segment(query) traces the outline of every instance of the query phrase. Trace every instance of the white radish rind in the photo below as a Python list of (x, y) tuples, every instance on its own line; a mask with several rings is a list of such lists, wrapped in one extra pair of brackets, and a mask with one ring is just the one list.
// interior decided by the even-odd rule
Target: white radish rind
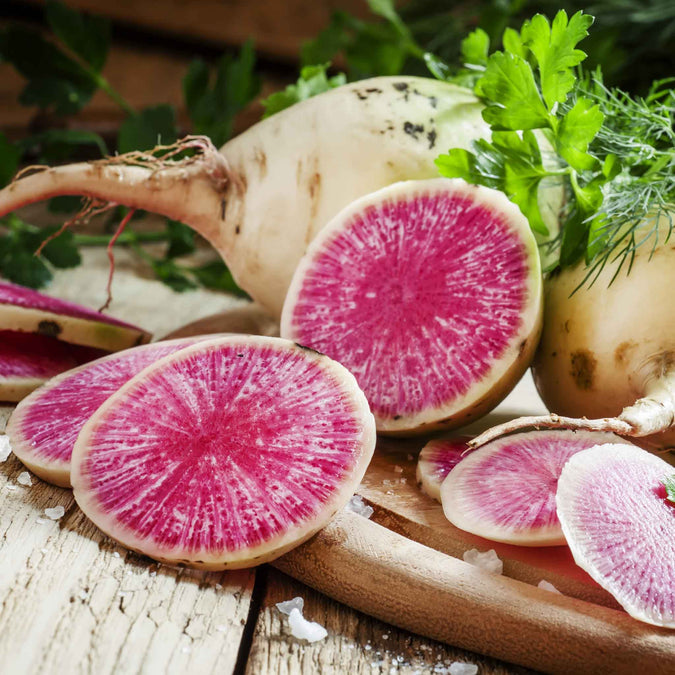
[(490, 540), (524, 546), (548, 546), (565, 545), (565, 540), (556, 511), (556, 491), (559, 477), (565, 463), (574, 455), (598, 444), (621, 442), (620, 438), (610, 433), (562, 431), (534, 431), (501, 438), (479, 448), (460, 462), (448, 475), (441, 487), (441, 500), (445, 515), (456, 527)]
[(432, 498), (440, 502), (441, 498), (440, 493), (441, 485), (451, 470), (469, 453), (473, 452), (467, 444), (471, 437), (467, 436), (459, 436), (454, 438), (440, 439), (435, 439), (427, 443), (421, 451), (418, 458), (416, 474), (417, 481), (423, 491)]
[(50, 378), (77, 366), (105, 355), (103, 350), (66, 343), (54, 338), (36, 334), (5, 330), (0, 330), (0, 401), (16, 402), (21, 400)]
[(365, 472), (375, 446), (375, 425), (365, 397), (347, 369), (325, 356), (278, 338), (242, 336), (203, 342), (168, 356), (139, 373), (101, 406), (81, 431), (72, 455), (72, 480), (75, 498), (84, 512), (100, 529), (124, 545), (158, 560), (210, 569), (249, 567), (275, 558), (312, 536), (349, 500)]
[(542, 311), (542, 286), (538, 250), (527, 220), (503, 193), (452, 179), (399, 182), (355, 201), (335, 217), (314, 239), (295, 273), (282, 312), (281, 335), (326, 354), (342, 363), (353, 373), (368, 398), (380, 432), (394, 434), (418, 433), (437, 428), (456, 428), (486, 413), (510, 391), (527, 367), (539, 336)]
[(8, 422), (6, 431), (14, 453), (24, 465), (45, 481), (63, 487), (71, 487), (70, 474), (72, 450), (80, 430), (96, 410), (102, 404), (123, 385), (147, 366), (164, 357), (194, 344), (203, 338), (194, 337), (160, 342), (125, 350), (102, 358), (54, 377), (20, 403), (13, 412)]
[(150, 341), (151, 335), (140, 328), (78, 304), (48, 296), (31, 289), (15, 285), (5, 281), (0, 281), (0, 329), (34, 333), (59, 339), (65, 342), (112, 351), (120, 350)]
[(663, 480), (673, 474), (673, 467), (657, 457), (635, 446), (624, 444), (605, 444), (585, 450), (571, 458), (560, 475), (556, 502), (562, 528), (576, 563), (615, 598), (632, 617), (644, 622), (675, 629), (675, 505), (667, 500)]

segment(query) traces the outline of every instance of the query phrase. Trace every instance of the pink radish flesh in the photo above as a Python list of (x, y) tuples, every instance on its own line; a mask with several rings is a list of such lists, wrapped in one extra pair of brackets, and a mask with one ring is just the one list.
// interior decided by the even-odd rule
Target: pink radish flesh
[(83, 429), (74, 449), (72, 477), (75, 496), (82, 509), (101, 529), (129, 547), (159, 559), (216, 569), (251, 566), (273, 558), (308, 538), (349, 500), (363, 475), (374, 449), (374, 422), (364, 397), (350, 373), (328, 358), (280, 339), (247, 336), (200, 343), (159, 361), (134, 378), (100, 408)]
[(556, 491), (559, 477), (565, 463), (575, 454), (600, 443), (616, 442), (621, 440), (612, 434), (602, 433), (563, 431), (535, 431), (502, 438), (479, 448), (460, 463), (448, 475), (441, 487), (441, 499), (445, 515), (457, 527), (491, 540), (526, 546), (544, 546), (563, 545), (565, 541), (556, 512)]
[(46, 295), (32, 289), (20, 286), (4, 281), (0, 281), (0, 327), (25, 332), (33, 332), (82, 345), (96, 347), (110, 351), (124, 348), (149, 340), (150, 335), (138, 327), (101, 313), (81, 305)]
[[(7, 431), (13, 451), (26, 466), (43, 479), (61, 486), (70, 486), (70, 463), (73, 446), (82, 427), (100, 405), (130, 379), (147, 366), (159, 359), (196, 343), (200, 338), (189, 338), (145, 345), (113, 354), (54, 378), (21, 402), (11, 416), (7, 426)], [(33, 336), (38, 339), (50, 339), (39, 336)]]
[[(527, 224), (512, 204), (486, 189), (479, 190), (457, 181), (437, 180), (398, 183), (355, 202), (337, 216), (313, 242), (296, 272), (282, 314), (282, 335), (331, 356), (349, 368), (365, 392), (381, 431), (403, 431), (443, 421), (457, 425), (456, 412), (480, 401), (490, 389), (487, 380), (497, 381), (518, 359), (537, 323), (540, 303), (537, 256)], [(486, 410), (482, 408), (475, 413), (468, 412), (461, 421)]]
[(473, 451), (467, 444), (471, 436), (460, 436), (449, 439), (438, 439), (428, 442), (420, 453), (417, 465), (417, 479), (423, 491), (435, 500), (440, 501), (440, 487), (450, 471), (465, 457)]
[(577, 564), (589, 573), (600, 585), (612, 594), (632, 617), (648, 623), (675, 629), (675, 504), (668, 501), (662, 481), (673, 474), (674, 468), (657, 457), (635, 446), (611, 444), (595, 447), (584, 451), (573, 457), (565, 467), (560, 478), (557, 499), (558, 514), (566, 537)]

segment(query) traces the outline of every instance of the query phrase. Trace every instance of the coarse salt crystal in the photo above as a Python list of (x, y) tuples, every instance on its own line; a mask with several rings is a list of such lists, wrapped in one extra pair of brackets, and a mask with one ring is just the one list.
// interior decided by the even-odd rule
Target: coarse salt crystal
[(5, 462), (8, 458), (12, 451), (8, 436), (4, 435), (0, 435), (0, 462)]
[(370, 644), (366, 644), (364, 647), (364, 650), (369, 651), (373, 648), (372, 647)]
[(88, 597), (88, 592), (85, 590), (83, 589), (79, 591), (78, 596), (81, 598), (79, 599), (86, 600)]
[(297, 608), (293, 608), (290, 613), (288, 620), (292, 635), (298, 639), (303, 639), (309, 642), (315, 642), (324, 639), (327, 635), (327, 630), (318, 623), (309, 621), (305, 619)]
[(541, 580), (538, 584), (538, 588), (559, 594), (561, 594), (561, 593), (554, 585), (549, 582), (545, 580)]
[(120, 556), (119, 552), (115, 551), (114, 551), (112, 555), (116, 558), (120, 558)]
[(292, 599), (287, 601), (283, 601), (276, 604), (277, 609), (282, 613), (289, 616), (293, 609), (298, 609), (298, 611), (302, 613), (304, 606), (304, 599), (301, 597), (296, 597)]
[(30, 475), (27, 471), (22, 471), (17, 478), (17, 482), (22, 485), (27, 486), (32, 486), (32, 481)]
[(467, 550), (463, 555), (463, 560), (468, 563), (473, 565), (488, 573), (499, 575), (503, 573), (503, 562), (497, 555), (495, 550), (491, 549), (485, 552), (481, 552), (476, 549)]
[(365, 503), (362, 497), (358, 495), (353, 495), (345, 507), (348, 510), (353, 512), (366, 518), (370, 518), (374, 512), (374, 509), (372, 507)]
[(12, 491), (17, 489), (17, 486), (10, 484), (6, 484), (5, 487), (8, 490)]
[(65, 515), (65, 508), (61, 505), (51, 508), (45, 508), (44, 512), (47, 517), (53, 520), (58, 520)]
[(450, 666), (448, 671), (450, 675), (476, 675), (478, 672), (478, 666), (474, 664), (463, 662), (453, 662)]

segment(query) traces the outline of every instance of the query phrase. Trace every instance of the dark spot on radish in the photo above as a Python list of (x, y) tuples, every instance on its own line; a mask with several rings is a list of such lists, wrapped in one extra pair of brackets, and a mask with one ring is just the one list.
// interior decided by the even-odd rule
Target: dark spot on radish
[(299, 348), (306, 351), (313, 353), (314, 353), (320, 356), (324, 356), (324, 354), (315, 349), (296, 342), (294, 344)]
[(592, 353), (587, 350), (580, 350), (571, 354), (571, 368), (570, 373), (578, 388), (585, 390), (590, 390), (593, 386), (593, 378), (597, 364), (597, 360)]
[(368, 93), (382, 93), (382, 89), (378, 88), (369, 88), (365, 90), (367, 94)]
[(569, 320), (565, 321), (565, 322), (563, 327), (565, 332), (568, 333), (570, 332), (570, 325)]
[(438, 101), (437, 97), (433, 96), (431, 96), (430, 98), (429, 96), (429, 101), (432, 107), (436, 109)]
[(629, 352), (637, 346), (635, 342), (629, 341), (622, 342), (616, 349), (614, 356), (616, 364), (619, 365), (626, 365), (629, 357)]
[(227, 202), (224, 198), (221, 201), (221, 220), (225, 220), (226, 214)]
[(525, 349), (527, 344), (527, 340), (522, 340), (519, 345), (518, 350), (519, 355), (522, 355)]
[(309, 189), (310, 197), (314, 200), (318, 199), (320, 190), (321, 180), (321, 176), (319, 172), (314, 173), (309, 182)]
[(437, 136), (437, 132), (434, 130), (432, 130), (427, 133), (427, 138), (429, 142), (429, 149), (432, 149), (435, 145), (436, 140)]
[(237, 353), (237, 357), (242, 358), (244, 357), (244, 354), (242, 353)]
[(424, 126), (419, 124), (414, 124), (410, 121), (406, 121), (403, 125), (404, 134), (405, 133), (409, 135), (416, 140), (418, 139), (418, 134), (423, 133), (424, 131)]
[(42, 335), (50, 337), (56, 337), (62, 332), (62, 328), (58, 322), (51, 320), (44, 320), (39, 322), (37, 332)]
[(354, 92), (359, 99), (360, 100), (366, 100), (368, 97), (368, 95), (358, 90), (354, 90)]
[(260, 149), (256, 149), (254, 156), (254, 161), (258, 164), (260, 171), (260, 179), (265, 178), (267, 174), (267, 160), (266, 153)]
[(235, 234), (240, 234), (241, 230), (240, 224), (235, 227)]
[(405, 82), (398, 82), (393, 84), (394, 89), (401, 92), (407, 91), (409, 85)]
[(398, 420), (401, 419), (402, 416), (397, 414), (398, 415), (394, 415), (393, 418), (394, 420)]

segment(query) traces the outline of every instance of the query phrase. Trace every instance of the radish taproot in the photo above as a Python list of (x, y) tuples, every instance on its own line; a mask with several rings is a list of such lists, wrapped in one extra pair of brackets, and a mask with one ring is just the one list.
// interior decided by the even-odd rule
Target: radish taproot
[(294, 276), (282, 312), (281, 335), (338, 360), (353, 373), (368, 398), (380, 432), (398, 434), (461, 426), (489, 411), (512, 389), (528, 366), (539, 336), (542, 306), (540, 263), (535, 239), (522, 212), (500, 192), (454, 180), (439, 178), (394, 184), (353, 202), (336, 216), (311, 243)]
[(612, 432), (629, 437), (649, 437), (644, 441), (657, 448), (675, 446), (675, 313), (668, 310), (672, 303), (672, 289), (675, 284), (675, 246), (667, 238), (667, 225), (665, 216), (656, 247), (647, 242), (636, 249), (629, 273), (626, 268), (619, 271), (620, 259), (607, 264), (593, 284), (582, 283), (589, 270), (584, 263), (557, 272), (545, 282), (544, 322), (541, 340), (532, 367), (535, 384), (551, 415), (520, 418), (495, 427), (472, 440), (472, 446), (484, 443), (502, 434), (529, 427), (586, 429)]
[(103, 350), (66, 343), (55, 338), (37, 334), (6, 330), (0, 330), (0, 401), (14, 402), (19, 401), (43, 384), (50, 378), (70, 369), (103, 356), (107, 353)]
[(150, 341), (151, 335), (140, 328), (76, 303), (52, 297), (31, 289), (0, 280), (0, 329), (32, 333), (55, 338), (65, 342), (111, 351), (115, 351)]
[[(336, 213), (355, 199), (399, 180), (435, 177), (439, 174), (434, 162), (439, 152), (451, 147), (468, 148), (472, 140), (489, 136), (489, 128), (481, 117), (482, 106), (471, 91), (437, 80), (414, 77), (381, 77), (345, 85), (297, 104), (255, 125), (217, 150), (205, 138), (191, 137), (164, 151), (164, 159), (138, 152), (94, 162), (49, 169), (24, 176), (0, 192), (0, 215), (41, 199), (66, 194), (80, 194), (98, 202), (110, 202), (156, 212), (186, 223), (206, 238), (224, 258), (239, 285), (277, 317), (280, 312), (291, 277), (309, 242)], [(552, 237), (557, 233), (557, 217), (563, 194), (558, 186), (540, 192), (540, 201)], [(176, 163), (172, 161), (181, 149), (196, 153)]]
[(599, 444), (622, 442), (615, 434), (583, 431), (555, 430), (521, 433), (498, 439), (477, 449), (459, 462), (442, 483), (440, 490), (441, 501), (445, 515), (456, 527), (490, 540), (522, 546), (550, 546), (565, 545), (565, 540), (556, 511), (556, 494), (558, 479), (565, 463), (577, 453)]
[(161, 358), (196, 343), (200, 338), (193, 337), (166, 341), (141, 346), (110, 355), (56, 376), (21, 402), (12, 413), (7, 425), (6, 432), (14, 453), (25, 466), (45, 481), (64, 487), (71, 487), (70, 474), (72, 450), (79, 433), (91, 415), (113, 394), (124, 384), (144, 368)]
[(440, 491), (441, 485), (449, 473), (467, 454), (474, 451), (467, 444), (472, 437), (468, 436), (458, 436), (451, 438), (430, 440), (422, 449), (418, 457), (416, 472), (416, 479), (422, 491), (435, 500), (441, 502)]
[(278, 338), (243, 336), (204, 341), (161, 359), (135, 376), (96, 411), (78, 435), (72, 458), (72, 481), (75, 498), (84, 512), (100, 529), (127, 547), (163, 561), (213, 569), (248, 567), (270, 560), (301, 543), (326, 524), (332, 515), (347, 503), (364, 474), (375, 447), (374, 419), (354, 377), (342, 366), (323, 355)]
[(612, 594), (630, 615), (639, 620), (659, 626), (675, 628), (675, 505), (668, 499), (665, 482), (673, 477), (673, 468), (658, 457), (630, 444), (604, 444), (582, 451), (570, 459), (563, 469), (558, 483), (557, 512), (568, 544), (576, 561), (595, 581)]

